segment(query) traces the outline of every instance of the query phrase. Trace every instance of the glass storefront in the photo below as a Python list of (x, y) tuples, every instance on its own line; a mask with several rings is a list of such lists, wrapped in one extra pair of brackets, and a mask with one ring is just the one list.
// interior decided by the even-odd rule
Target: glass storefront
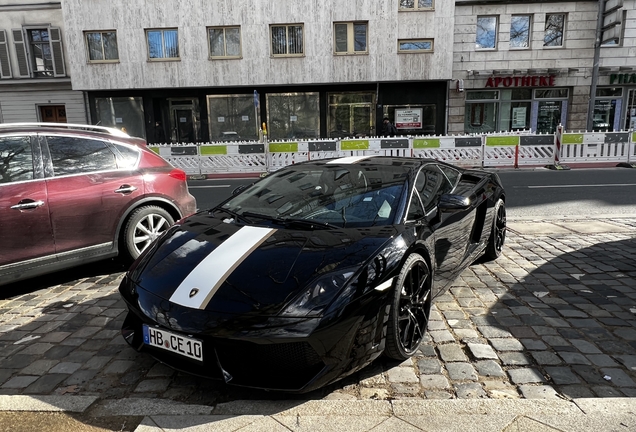
[(268, 138), (273, 140), (282, 139), (320, 138), (320, 115), (319, 94), (315, 92), (308, 92), (306, 93), (270, 93), (266, 95), (267, 107), (267, 116)]
[(620, 118), (623, 92), (623, 88), (618, 87), (612, 88), (598, 88), (596, 92), (596, 96), (594, 104), (594, 111), (592, 119), (593, 131), (598, 132), (604, 132), (618, 130), (620, 129)]
[(421, 105), (384, 105), (383, 117), (388, 117), (393, 123), (397, 130), (399, 135), (427, 135), (434, 134), (436, 129), (436, 105), (431, 104)]
[(104, 98), (95, 98), (95, 107), (98, 121), (98, 125), (120, 129), (132, 136), (144, 138), (146, 137), (143, 105), (143, 101), (141, 97), (108, 97)]
[(502, 131), (510, 131), (529, 130), (540, 133), (554, 133), (559, 123), (564, 124), (566, 119), (569, 89), (547, 89), (513, 88), (511, 89), (471, 91), (466, 92), (466, 104), (464, 129), (466, 133), (486, 133)]
[(371, 136), (375, 134), (374, 110), (376, 97), (374, 93), (329, 93), (327, 97), (329, 101), (327, 123), (329, 138), (358, 137)]
[(253, 95), (209, 95), (207, 98), (209, 121), (209, 135), (211, 141), (228, 141), (259, 140), (259, 126), (260, 113), (258, 105)]

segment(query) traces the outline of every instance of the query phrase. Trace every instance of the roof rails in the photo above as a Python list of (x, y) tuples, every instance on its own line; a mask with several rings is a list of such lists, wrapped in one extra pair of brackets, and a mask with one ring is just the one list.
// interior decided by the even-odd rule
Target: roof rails
[(91, 130), (99, 132), (104, 132), (114, 136), (125, 137), (130, 137), (128, 134), (118, 129), (109, 127), (93, 125), (83, 124), (55, 123), (44, 122), (25, 122), (21, 123), (0, 123), (0, 128), (19, 127), (48, 127), (72, 129), (76, 129)]

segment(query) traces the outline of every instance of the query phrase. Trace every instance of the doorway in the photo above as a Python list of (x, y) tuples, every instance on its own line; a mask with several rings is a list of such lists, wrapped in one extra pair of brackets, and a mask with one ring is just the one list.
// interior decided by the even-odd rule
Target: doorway
[(48, 105), (46, 106), (40, 106), (39, 108), (41, 121), (44, 122), (63, 123), (67, 123), (66, 111), (64, 105)]
[(172, 142), (187, 143), (192, 143), (200, 141), (198, 99), (169, 99), (171, 135), (170, 137)]

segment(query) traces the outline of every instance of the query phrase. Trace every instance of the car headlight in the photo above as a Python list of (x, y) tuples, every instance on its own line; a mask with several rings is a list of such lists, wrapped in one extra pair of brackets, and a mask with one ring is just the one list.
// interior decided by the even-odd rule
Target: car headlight
[(312, 282), (307, 289), (295, 298), (282, 312), (282, 316), (302, 317), (319, 315), (343, 289), (351, 279), (355, 272), (353, 269), (347, 269), (339, 272), (331, 273), (320, 278)]

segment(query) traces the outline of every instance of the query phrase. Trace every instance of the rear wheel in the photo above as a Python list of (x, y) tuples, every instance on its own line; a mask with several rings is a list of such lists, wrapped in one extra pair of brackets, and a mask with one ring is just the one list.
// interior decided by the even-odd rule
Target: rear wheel
[(145, 206), (134, 211), (129, 218), (124, 231), (125, 254), (132, 260), (136, 259), (153, 241), (167, 230), (175, 221), (168, 212), (162, 208), (157, 206)]
[(389, 315), (385, 353), (387, 357), (401, 361), (405, 360), (415, 354), (425, 334), (429, 318), (432, 302), (431, 293), (432, 279), (428, 265), (421, 255), (413, 253), (406, 260), (401, 270), (396, 282)]
[(494, 212), (493, 223), (487, 247), (483, 257), (487, 260), (495, 260), (501, 255), (505, 241), (506, 233), (506, 213), (505, 204), (502, 199), (498, 199), (495, 205)]

